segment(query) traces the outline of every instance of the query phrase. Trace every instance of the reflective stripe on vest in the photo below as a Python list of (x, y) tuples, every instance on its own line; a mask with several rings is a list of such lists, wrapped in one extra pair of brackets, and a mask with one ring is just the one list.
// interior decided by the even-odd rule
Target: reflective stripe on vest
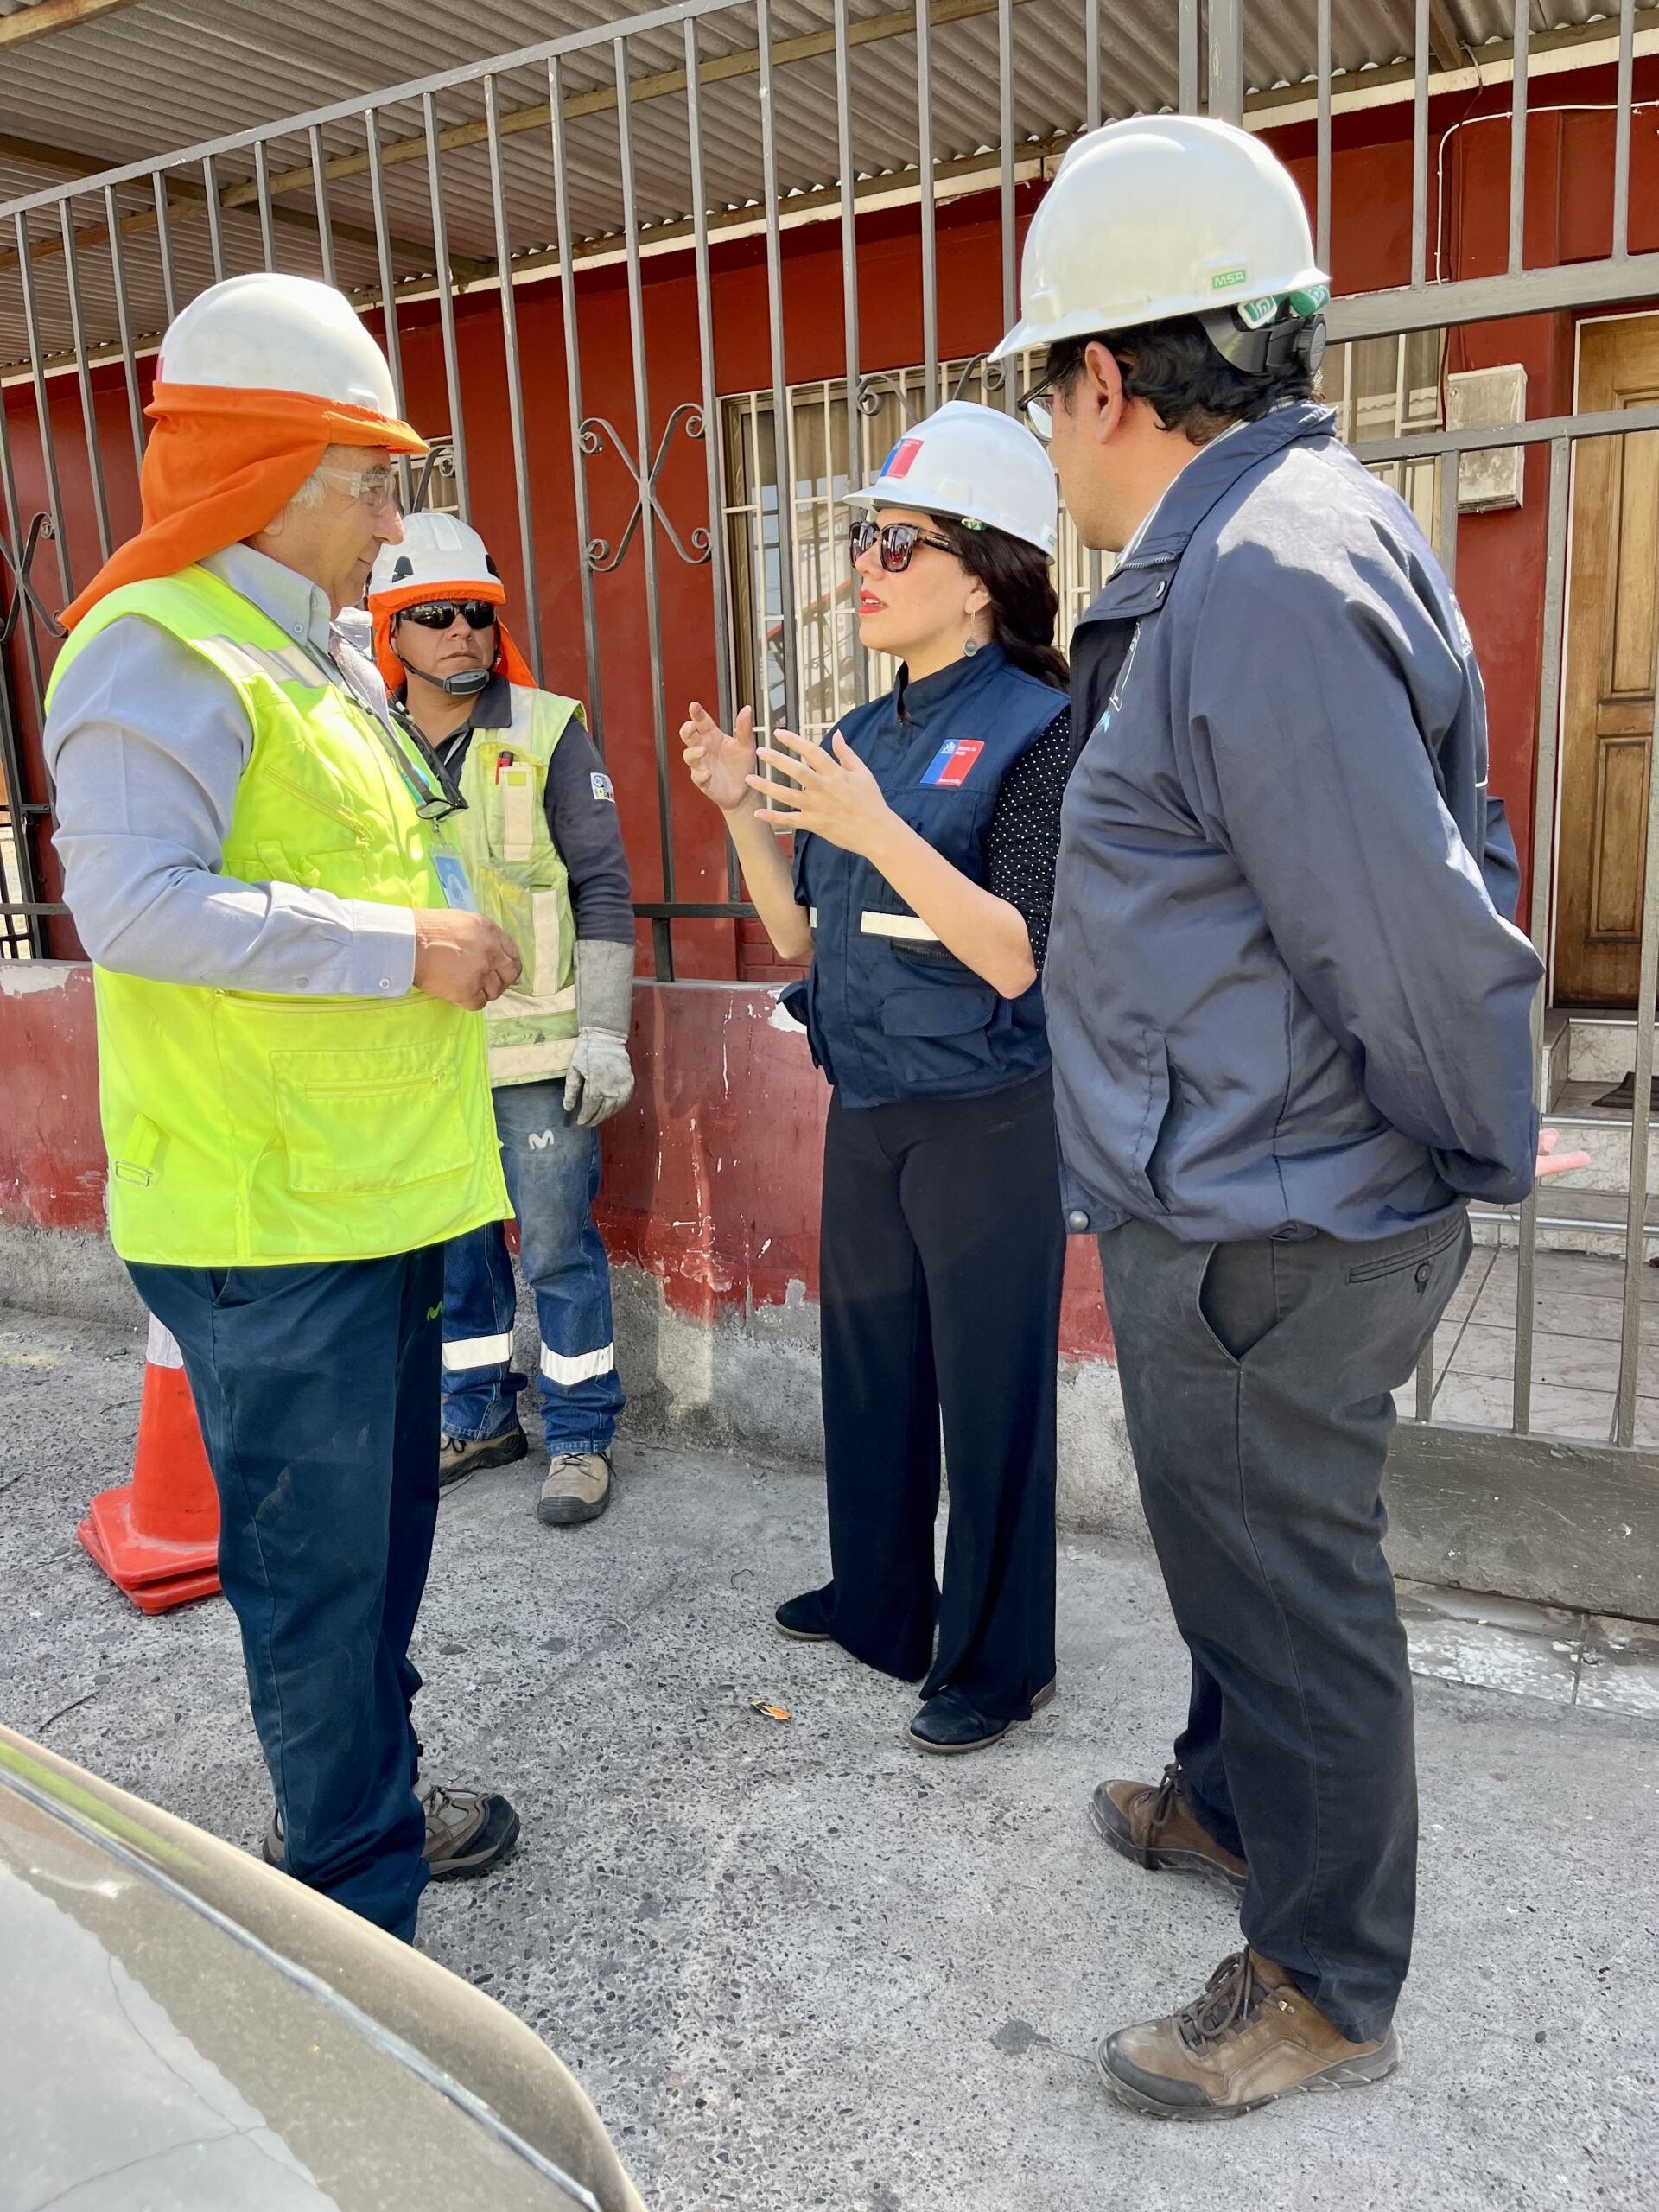
[[(416, 991), (382, 999), (284, 995), (162, 982), (95, 969), (102, 1117), (110, 1162), (111, 1237), (124, 1259), (194, 1268), (353, 1261), (394, 1255), (447, 1240), (507, 1214), (480, 1017)], [(112, 592), (79, 624), (60, 655), (53, 683), (111, 621), (136, 616), (155, 623), (218, 671), (235, 690), (253, 737), (220, 858), (226, 879), (314, 887), (342, 899), (424, 910), (445, 903), (432, 856), (436, 834), (420, 817), (397, 757), (400, 743), (254, 606), (208, 570), (195, 567)]]
[(556, 695), (513, 685), (509, 729), (474, 731), (459, 779), (467, 810), (454, 819), (477, 905), (512, 935), (524, 963), (520, 982), (486, 1009), (491, 1082), (501, 1085), (550, 1079), (569, 1070), (576, 1036), (574, 925), (566, 868), (548, 830), (545, 784), (553, 754), (572, 718), (582, 718), (578, 702)]

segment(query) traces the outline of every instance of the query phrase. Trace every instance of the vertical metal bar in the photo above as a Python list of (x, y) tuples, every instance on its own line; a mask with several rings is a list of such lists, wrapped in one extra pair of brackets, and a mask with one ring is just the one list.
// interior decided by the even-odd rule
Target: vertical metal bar
[[(761, 118), (773, 435), (778, 498), (779, 573), (785, 727), (797, 727), (800, 699), (794, 556), (794, 513), (795, 480), (792, 432), (786, 376), (781, 264), (781, 242), (770, 0), (757, 0), (758, 88)], [(768, 698), (765, 720), (768, 731), (772, 726)]]
[(104, 192), (106, 228), (108, 232), (119, 337), (124, 361), (125, 384), (136, 468), (142, 469), (145, 440), (130, 312), (127, 298), (119, 215), (113, 187), (105, 187)]
[(66, 531), (40, 330), (26, 218), (21, 214), (14, 218), (28, 342), (49, 511), (54, 532), (55, 557), (65, 605), (75, 596)]
[[(709, 567), (716, 663), (717, 706), (721, 728), (729, 728), (733, 699), (732, 662), (721, 459), (721, 422), (715, 357), (713, 304), (702, 143), (699, 54), (696, 19), (688, 17), (683, 27), (688, 103), (688, 147), (693, 202), (694, 261), (698, 318), (699, 356), (709, 511)], [(842, 21), (847, 0), (836, 0)], [(849, 181), (843, 178), (843, 194), (849, 193)]]
[(1429, 127), (1429, 82), (1431, 58), (1430, 0), (1416, 0), (1414, 29), (1413, 148), (1410, 284), (1416, 288), (1426, 282)]
[(1242, 0), (1208, 0), (1209, 76), (1209, 112), (1213, 118), (1242, 126), (1244, 94)]
[[(1537, 760), (1532, 849), (1529, 934), (1540, 957), (1547, 963), (1555, 826), (1557, 766), (1572, 451), (1568, 438), (1551, 441), (1537, 731)], [(1514, 1361), (1513, 1428), (1520, 1435), (1529, 1430), (1533, 1356), (1537, 1195), (1535, 1189), (1522, 1205), (1519, 1236)], [(1545, 990), (1541, 986), (1533, 1005), (1532, 1026), (1534, 1098), (1542, 1109), (1548, 1107), (1542, 1089)]]
[(931, 0), (915, 0), (919, 195), (925, 390), (925, 411), (931, 412), (939, 404), (937, 248), (931, 41)]
[(1522, 269), (1524, 256), (1525, 176), (1529, 85), (1529, 0), (1514, 0), (1514, 29), (1510, 180), (1508, 272), (1514, 276)]
[(384, 340), (399, 414), (407, 416), (401, 358), (401, 351), (396, 299), (396, 281), (391, 256), (377, 115), (373, 107), (363, 111), (384, 323)]
[(156, 216), (156, 227), (168, 322), (171, 323), (177, 313), (175, 271), (170, 234), (168, 202), (164, 172), (158, 169), (152, 173), (152, 184)]
[(314, 195), (318, 226), (323, 280), (331, 285), (338, 284), (334, 243), (326, 158), (320, 126), (312, 125), (308, 134)]
[(664, 666), (657, 538), (657, 515), (641, 262), (633, 154), (627, 41), (619, 37), (612, 42), (617, 97), (618, 141), (626, 252), (630, 346), (641, 507), (640, 527), (643, 557), (653, 736), (657, 758), (658, 822), (664, 900), (671, 905), (676, 900), (676, 874), (672, 833), (672, 791), (664, 694)]
[[(999, 87), (1000, 232), (1001, 274), (1001, 326), (1004, 332), (1012, 329), (1017, 319), (1017, 296), (1014, 94), (1013, 0), (998, 0), (997, 25)], [(1004, 364), (1001, 401), (1006, 410), (1012, 412), (1016, 404), (1017, 361)], [(1084, 0), (1087, 21), (1097, 27), (1096, 0)]]
[(1178, 98), (1179, 112), (1192, 114), (1200, 111), (1199, 25), (1199, 0), (1179, 0), (1178, 48)]
[(449, 419), (449, 429), (459, 512), (464, 520), (470, 520), (469, 486), (454, 300), (454, 285), (448, 245), (441, 173), (440, 127), (434, 93), (428, 92), (423, 97), (423, 121), (426, 141), (429, 196)]
[(1316, 48), (1317, 112), (1316, 130), (1316, 263), (1321, 270), (1330, 272), (1332, 209), (1332, 70), (1331, 0), (1317, 0)]
[[(0, 404), (0, 494), (3, 495), (4, 525), (12, 546), (22, 549), (22, 531), (4, 405)], [(33, 612), (24, 604), (18, 608), (18, 626), (22, 632), (29, 677), (32, 705), (38, 728), (44, 712), (44, 683)], [(15, 838), (20, 861), (20, 872), (31, 882), (34, 877), (33, 850), (28, 841), (27, 819), (20, 815)], [(8, 789), (16, 791), (20, 807), (23, 796), (21, 775), (15, 785), (9, 779)], [(23, 897), (33, 899), (37, 894), (34, 889), (26, 889)]]
[(59, 203), (66, 276), (79, 395), (101, 561), (108, 561), (111, 549), (107, 502), (92, 380), (84, 328), (73, 223), (73, 203), (67, 196)]
[[(1439, 543), (1435, 551), (1449, 583), (1455, 585), (1459, 511), (1457, 503), (1458, 457), (1451, 454), (1441, 457)], [(1420, 1361), (1416, 1374), (1415, 1419), (1426, 1422), (1431, 1420), (1434, 1391), (1434, 1341), (1432, 1338)], [(1350, 364), (1351, 373), (1353, 357), (1351, 353)]]
[(1090, 131), (1101, 126), (1103, 111), (1101, 56), (1100, 0), (1084, 0), (1085, 124)]
[(1631, 121), (1632, 116), (1635, 0), (1620, 0), (1616, 127), (1612, 245), (1613, 257), (1622, 259), (1629, 257), (1629, 209)]
[[(835, 20), (838, 163), (841, 194), (841, 245), (848, 489), (858, 489), (862, 479), (862, 417), (860, 408), (861, 360), (855, 155), (852, 135), (849, 0), (835, 0)], [(853, 620), (851, 652), (855, 698), (861, 703), (868, 699), (869, 690), (868, 656), (859, 636), (855, 613)]]
[[(1659, 718), (1656, 715), (1649, 747), (1649, 783), (1641, 948), (1636, 1013), (1636, 1054), (1626, 1226), (1625, 1274), (1613, 1441), (1627, 1446), (1633, 1440), (1640, 1353), (1640, 1326), (1645, 1263), (1648, 1160), (1654, 1058), (1656, 991), (1659, 987)], [(1659, 703), (1659, 640), (1656, 637), (1653, 696)]]
[(215, 282), (223, 282), (226, 273), (223, 232), (223, 210), (221, 206), (214, 157), (208, 156), (204, 157), (202, 166), (210, 245)]
[(587, 488), (580, 347), (561, 71), (556, 55), (547, 62), (562, 311), (572, 457), (573, 488), (578, 539), (578, 569), (587, 667), (588, 721), (596, 746), (604, 753), (600, 664), (590, 550), (593, 540)]
[(512, 264), (512, 255), (499, 129), (499, 79), (493, 74), (485, 79), (489, 162), (507, 386), (510, 431), (513, 458), (529, 656), (537, 685), (543, 683), (542, 621), (532, 520), (523, 388)]
[(272, 207), (270, 184), (269, 152), (267, 142), (262, 138), (254, 145), (255, 171), (263, 262), (266, 271), (275, 271), (276, 265)]

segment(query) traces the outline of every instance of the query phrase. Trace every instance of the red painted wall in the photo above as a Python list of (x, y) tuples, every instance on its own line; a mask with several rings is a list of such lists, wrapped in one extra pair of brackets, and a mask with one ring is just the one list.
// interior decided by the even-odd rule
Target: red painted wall
[[(715, 984), (647, 987), (636, 993), (632, 1046), (639, 1084), (632, 1104), (606, 1128), (604, 1180), (598, 1217), (613, 1260), (635, 1264), (658, 1278), (675, 1311), (708, 1323), (786, 1300), (792, 1282), (817, 1300), (823, 1122), (829, 1093), (809, 1058), (803, 1034), (763, 988)], [(0, 971), (0, 1222), (32, 1229), (103, 1234), (106, 1169), (97, 1113), (97, 1061), (91, 969), (83, 963), (7, 963)], [(1071, 1360), (1112, 1357), (1093, 1242), (1072, 1239), (1061, 1347)]]
[[(1522, 511), (1462, 518), (1457, 581), (1489, 684), (1494, 786), (1510, 804), (1524, 861), (1529, 849), (1548, 458), (1530, 454)], [(561, 309), (556, 283), (520, 286), (517, 296), (548, 681), (586, 694)], [(1611, 119), (1549, 111), (1611, 100), (1611, 72), (1584, 72), (1535, 84), (1527, 176), (1527, 253), (1534, 265), (1605, 254), (1611, 226)], [(636, 540), (618, 574), (597, 578), (602, 720), (641, 899), (664, 895), (641, 544)], [(1410, 110), (1397, 106), (1338, 120), (1334, 164), (1333, 276), (1339, 293), (1401, 283), (1409, 274)], [(720, 823), (683, 780), (674, 736), (686, 697), (714, 695), (713, 631), (709, 571), (683, 563), (659, 540), (664, 664), (663, 711), (670, 744), (670, 842), (680, 900), (721, 901), (728, 890)], [(1503, 87), (1473, 99), (1435, 102), (1430, 177), (1443, 156), (1446, 187), (1437, 244), (1446, 276), (1485, 275), (1505, 265), (1509, 140)], [(523, 593), (499, 303), (490, 293), (458, 302), (462, 395), (475, 512), (515, 596)], [(938, 242), (941, 353), (977, 352), (1001, 329), (1001, 259), (994, 200), (982, 194), (941, 211)], [(921, 358), (919, 248), (914, 217), (892, 212), (861, 224), (860, 294), (866, 367), (906, 365)], [(841, 371), (839, 233), (825, 224), (789, 233), (784, 245), (786, 375), (793, 382)], [(645, 263), (645, 326), (655, 436), (676, 406), (699, 398), (696, 293), (688, 255)], [(727, 394), (770, 383), (764, 251), (758, 239), (720, 249), (715, 259), (716, 384)], [(580, 279), (584, 407), (636, 445), (624, 271), (613, 268)], [(1447, 368), (1523, 360), (1534, 416), (1571, 408), (1572, 320), (1561, 315), (1476, 326), (1452, 336)], [(53, 379), (51, 397), (74, 582), (84, 582), (99, 562), (74, 379)], [(677, 972), (690, 978), (766, 972), (766, 949), (738, 925), (714, 922), (676, 925)], [(430, 432), (449, 427), (435, 305), (401, 315), (410, 414)], [(119, 371), (94, 378), (115, 533), (124, 536), (138, 518), (133, 457)], [(660, 493), (683, 539), (707, 517), (704, 448), (680, 430), (670, 452)], [(1638, 115), (1631, 175), (1632, 249), (1659, 248), (1659, 137)], [(3, 395), (23, 513), (45, 502), (33, 392), (16, 385)], [(594, 531), (615, 543), (634, 499), (628, 470), (608, 448), (588, 465)], [(20, 639), (10, 651), (23, 712), (30, 798), (46, 795)], [(1314, 157), (1311, 124), (1273, 135), (1311, 197)], [(1637, 67), (1637, 99), (1659, 93), (1659, 61)], [(49, 605), (60, 599), (49, 547), (37, 565)], [(44, 837), (37, 842), (49, 897), (57, 892), (56, 871)], [(54, 950), (78, 953), (72, 930), (55, 925)], [(1036, 200), (1033, 188), (1021, 193), (1022, 221)]]

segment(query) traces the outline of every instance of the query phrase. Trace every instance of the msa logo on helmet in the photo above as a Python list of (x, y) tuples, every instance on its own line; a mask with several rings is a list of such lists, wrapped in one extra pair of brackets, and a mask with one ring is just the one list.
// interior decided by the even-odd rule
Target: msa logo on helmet
[(906, 476), (922, 449), (924, 441), (916, 437), (906, 437), (895, 445), (884, 463), (880, 474), (883, 479), (902, 479)]
[(1214, 271), (1211, 276), (1210, 287), (1212, 293), (1233, 292), (1243, 287), (1248, 282), (1249, 271), (1246, 264), (1239, 264)]

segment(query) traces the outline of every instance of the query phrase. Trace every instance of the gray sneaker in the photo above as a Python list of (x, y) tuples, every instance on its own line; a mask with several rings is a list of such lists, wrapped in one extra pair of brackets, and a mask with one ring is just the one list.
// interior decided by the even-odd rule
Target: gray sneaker
[[(497, 1794), (450, 1787), (424, 1780), (416, 1784), (415, 1795), (423, 1806), (427, 1827), (423, 1853), (432, 1880), (468, 1878), (488, 1873), (508, 1857), (517, 1843), (520, 1827), (519, 1817), (509, 1801)], [(281, 1811), (274, 1811), (261, 1847), (265, 1862), (280, 1869), (286, 1864)]]
[(546, 1526), (569, 1526), (591, 1521), (603, 1513), (610, 1502), (613, 1472), (609, 1452), (593, 1453), (569, 1452), (554, 1456), (542, 1486), (537, 1508), (538, 1520)]
[(480, 1470), (506, 1465), (524, 1457), (529, 1446), (523, 1429), (517, 1426), (498, 1436), (483, 1440), (468, 1440), (445, 1433), (442, 1438), (439, 1454), (439, 1487), (441, 1493), (451, 1489)]

